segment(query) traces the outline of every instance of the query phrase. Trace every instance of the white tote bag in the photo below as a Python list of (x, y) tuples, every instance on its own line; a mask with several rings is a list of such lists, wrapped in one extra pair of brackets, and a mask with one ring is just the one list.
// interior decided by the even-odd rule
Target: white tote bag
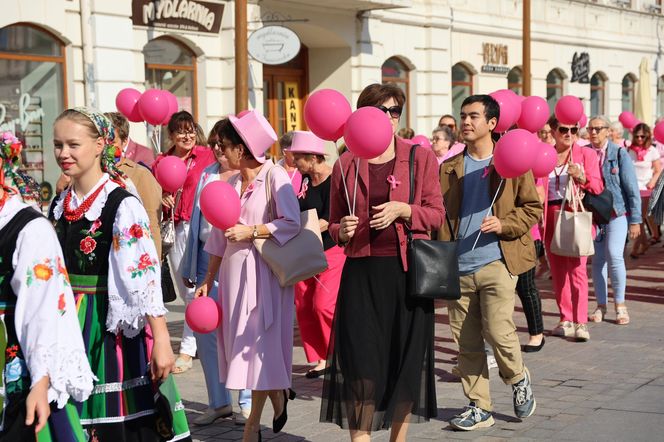
[[(560, 256), (571, 257), (577, 257), (590, 256), (594, 254), (594, 245), (592, 233), (592, 212), (585, 210), (576, 185), (571, 178), (569, 178), (565, 193), (556, 222), (553, 236), (550, 247), (552, 253)], [(572, 212), (565, 210), (565, 205), (569, 201), (572, 208)]]

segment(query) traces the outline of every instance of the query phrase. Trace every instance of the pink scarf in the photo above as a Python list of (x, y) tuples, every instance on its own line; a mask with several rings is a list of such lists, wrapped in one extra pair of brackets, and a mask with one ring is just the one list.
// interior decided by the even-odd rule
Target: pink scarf
[(637, 160), (640, 161), (644, 161), (645, 156), (647, 153), (650, 147), (644, 146), (643, 147), (632, 144), (629, 148), (634, 151), (637, 156)]

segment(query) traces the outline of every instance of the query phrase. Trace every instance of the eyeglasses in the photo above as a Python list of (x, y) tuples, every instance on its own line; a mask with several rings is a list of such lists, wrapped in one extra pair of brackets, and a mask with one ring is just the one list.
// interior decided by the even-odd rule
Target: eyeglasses
[(607, 129), (610, 127), (603, 126), (591, 127), (593, 126), (588, 126), (587, 128), (588, 132), (599, 132), (605, 129)]
[(390, 116), (395, 119), (401, 118), (400, 117), (402, 113), (402, 107), (397, 105), (388, 108), (382, 105), (377, 105), (379, 106), (374, 106), (383, 112), (384, 113), (385, 113), (389, 112)]
[(568, 133), (568, 132), (572, 134), (572, 135), (576, 135), (578, 132), (579, 128), (577, 127), (569, 127), (559, 126), (557, 129), (560, 134), (564, 135)]
[(174, 133), (177, 135), (175, 136), (182, 138), (190, 137), (194, 137), (196, 136), (196, 132), (194, 131), (178, 131)]

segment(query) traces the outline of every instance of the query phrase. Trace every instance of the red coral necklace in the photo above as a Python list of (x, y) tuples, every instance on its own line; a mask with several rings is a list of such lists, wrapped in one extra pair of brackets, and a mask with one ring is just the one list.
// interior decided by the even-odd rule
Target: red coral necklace
[(83, 202), (78, 208), (74, 209), (70, 209), (71, 201), (71, 195), (73, 191), (73, 188), (71, 188), (65, 197), (64, 204), (64, 213), (65, 219), (69, 222), (75, 222), (81, 219), (83, 216), (89, 209), (104, 188), (108, 180), (106, 180), (97, 190), (86, 199)]

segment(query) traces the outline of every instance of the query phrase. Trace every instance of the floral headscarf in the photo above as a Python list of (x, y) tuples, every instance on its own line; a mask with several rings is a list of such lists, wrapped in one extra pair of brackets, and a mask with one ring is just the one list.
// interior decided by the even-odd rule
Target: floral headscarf
[(95, 126), (97, 130), (104, 140), (105, 145), (101, 158), (101, 166), (103, 171), (109, 174), (111, 179), (124, 187), (124, 182), (127, 178), (125, 174), (116, 166), (122, 156), (122, 150), (113, 144), (114, 138), (114, 128), (111, 121), (102, 113), (86, 107), (77, 107), (72, 110), (86, 116)]
[(24, 201), (33, 201), (39, 204), (40, 200), (39, 186), (33, 178), (19, 170), (22, 162), (21, 155), (23, 146), (21, 142), (12, 132), (6, 131), (0, 135), (0, 158), (2, 161), (2, 166), (0, 169), (0, 185), (9, 192), (13, 192), (12, 188), (5, 183), (6, 179), (11, 181), (14, 187), (18, 190)]

